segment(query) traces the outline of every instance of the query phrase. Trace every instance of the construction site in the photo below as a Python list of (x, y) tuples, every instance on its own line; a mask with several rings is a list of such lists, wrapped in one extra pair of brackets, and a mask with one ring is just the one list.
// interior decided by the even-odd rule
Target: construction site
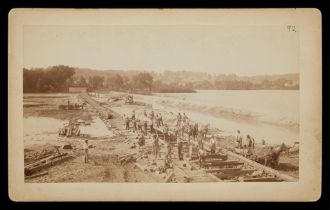
[(25, 182), (42, 183), (81, 182), (143, 182), (176, 183), (221, 182), (295, 182), (299, 180), (299, 141), (290, 146), (283, 143), (276, 144), (270, 144), (252, 138), (246, 145), (240, 145), (236, 135), (228, 135), (211, 124), (201, 124), (190, 119), (188, 112), (183, 116), (165, 109), (157, 109), (147, 102), (136, 100), (134, 95), (117, 92), (108, 93), (40, 94), (24, 94), (24, 147)]

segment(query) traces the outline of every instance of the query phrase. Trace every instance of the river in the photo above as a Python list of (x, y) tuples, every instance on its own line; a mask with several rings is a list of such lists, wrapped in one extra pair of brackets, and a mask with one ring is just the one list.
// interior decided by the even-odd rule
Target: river
[(287, 144), (293, 144), (294, 141), (299, 141), (299, 90), (199, 90), (195, 93), (160, 93), (153, 96), (146, 96), (136, 95), (136, 97), (151, 103), (155, 109), (165, 109), (175, 113), (180, 112), (184, 112), (193, 120), (202, 123), (210, 123), (212, 127), (216, 127), (231, 135), (235, 135), (238, 129), (245, 135), (250, 134), (258, 141), (265, 139), (267, 143), (275, 144), (279, 144), (283, 142)]

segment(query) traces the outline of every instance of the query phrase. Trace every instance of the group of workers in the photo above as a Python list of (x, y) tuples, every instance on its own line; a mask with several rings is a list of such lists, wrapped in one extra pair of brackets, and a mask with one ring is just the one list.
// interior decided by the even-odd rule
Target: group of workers
[[(153, 110), (149, 116), (149, 120), (144, 120), (137, 119), (135, 114), (135, 110), (133, 110), (132, 113), (131, 117), (124, 115), (125, 121), (125, 129), (131, 131), (135, 133), (147, 135), (147, 131), (150, 130), (150, 133), (153, 134), (155, 133), (155, 129), (154, 125), (156, 125), (156, 128), (159, 128), (160, 126), (164, 126), (163, 131), (166, 140), (168, 139), (169, 135), (169, 130), (168, 125), (163, 123), (163, 120), (161, 114), (156, 114), (155, 116)], [(145, 110), (145, 113), (146, 117), (147, 115)]]
[[(143, 121), (136, 118), (135, 112), (133, 109), (131, 117), (125, 115), (125, 129), (134, 132), (138, 132), (138, 145), (142, 147), (145, 143), (145, 136), (148, 135), (148, 131), (149, 131), (153, 140), (152, 146), (152, 150), (155, 157), (160, 157), (160, 152), (159, 135), (163, 136), (166, 143), (167, 143), (166, 154), (170, 154), (172, 150), (171, 147), (171, 140), (176, 138), (178, 145), (178, 155), (180, 160), (184, 159), (183, 158), (182, 150), (185, 142), (188, 142), (189, 146), (191, 143), (191, 139), (196, 140), (199, 133), (201, 137), (205, 136), (205, 127), (203, 130), (201, 126), (199, 131), (197, 123), (193, 124), (186, 115), (184, 112), (181, 117), (181, 113), (178, 113), (177, 121), (175, 131), (171, 133), (167, 123), (164, 123), (161, 113), (155, 113), (153, 110), (148, 113), (144, 109), (143, 115), (149, 119)], [(159, 129), (162, 125), (162, 135), (154, 129)], [(167, 160), (170, 155), (166, 155)]]
[(243, 140), (243, 135), (242, 135), (240, 130), (237, 130), (236, 144), (236, 148), (240, 149), (244, 149), (248, 151), (246, 152), (251, 152), (255, 147), (255, 140), (251, 135), (247, 134), (245, 140)]
[[(138, 133), (138, 145), (141, 146), (145, 145), (145, 136), (150, 132), (152, 140), (152, 153), (156, 159), (161, 157), (160, 150), (160, 141), (159, 137), (163, 135), (164, 139), (166, 143), (165, 162), (167, 164), (171, 161), (172, 147), (170, 140), (171, 134), (175, 137), (178, 148), (178, 156), (179, 160), (183, 160), (183, 151), (184, 145), (188, 145), (190, 159), (192, 156), (192, 151), (194, 142), (197, 145), (198, 155), (201, 167), (202, 167), (207, 153), (215, 154), (217, 150), (216, 145), (216, 136), (212, 134), (210, 139), (205, 137), (209, 130), (209, 124), (203, 126), (190, 120), (184, 112), (181, 116), (180, 111), (176, 117), (176, 123), (173, 132), (171, 132), (167, 124), (163, 122), (162, 114), (155, 114), (153, 110), (148, 114), (145, 110), (143, 114), (148, 120), (143, 121), (136, 119), (135, 112), (133, 109), (131, 117), (126, 116), (125, 121), (126, 129)], [(255, 139), (249, 133), (245, 139), (239, 130), (237, 132), (237, 143), (236, 148), (245, 150), (250, 153), (255, 148)], [(158, 128), (163, 125), (162, 134), (155, 132), (154, 124)], [(205, 148), (204, 143), (208, 140), (208, 148)]]
[[(156, 114), (156, 116), (152, 110), (148, 116), (145, 110), (144, 115), (150, 117), (149, 126), (148, 125), (148, 121), (143, 121), (136, 119), (135, 111), (133, 109), (132, 114), (130, 119), (127, 115), (125, 118), (125, 129), (138, 133), (138, 144), (140, 147), (145, 145), (145, 137), (148, 133), (147, 131), (149, 130), (152, 137), (152, 153), (155, 158), (161, 157), (160, 150), (160, 144), (158, 132), (155, 132), (153, 125), (155, 123), (157, 127), (163, 126), (163, 131), (164, 139), (167, 144), (166, 147), (165, 164), (169, 164), (171, 161), (172, 146), (169, 140), (170, 135), (170, 131), (168, 125), (163, 123), (163, 120), (161, 114)], [(198, 154), (201, 166), (206, 153), (204, 146), (204, 142), (206, 135), (208, 131), (208, 125), (204, 126), (199, 126), (197, 123), (193, 124), (185, 114), (178, 113), (175, 132), (175, 136), (177, 140), (178, 150), (178, 156), (179, 160), (183, 160), (183, 147), (185, 142), (188, 143), (189, 151), (189, 156), (192, 156), (192, 141), (197, 141), (198, 149)], [(255, 140), (252, 136), (248, 134), (245, 141), (243, 141), (243, 136), (238, 129), (237, 134), (236, 142), (237, 142), (236, 148), (242, 149), (246, 149), (250, 152), (254, 148), (255, 144)], [(212, 135), (209, 141), (209, 149), (211, 154), (214, 154), (216, 151), (216, 140), (214, 135)], [(86, 160), (89, 153), (85, 151)], [(86, 145), (84, 145), (84, 149), (87, 150)], [(88, 142), (84, 142), (85, 144)]]
[(186, 115), (184, 112), (182, 116), (180, 112), (179, 112), (177, 116), (176, 131), (177, 136), (180, 135), (186, 140), (187, 140), (189, 144), (191, 139), (193, 139), (195, 142), (196, 138), (200, 137), (201, 139), (206, 138), (206, 134), (208, 133), (209, 128), (209, 124), (202, 126), (197, 123), (193, 123)]

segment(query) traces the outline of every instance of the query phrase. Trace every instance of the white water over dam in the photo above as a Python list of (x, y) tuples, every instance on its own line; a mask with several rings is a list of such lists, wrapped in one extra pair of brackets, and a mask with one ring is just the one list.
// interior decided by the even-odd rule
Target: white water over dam
[(251, 134), (259, 143), (264, 138), (268, 143), (277, 144), (284, 142), (291, 145), (294, 141), (299, 141), (299, 90), (201, 90), (196, 93), (180, 93), (156, 94), (153, 96), (146, 96), (136, 95), (135, 97), (152, 104), (154, 109), (164, 109), (173, 113), (184, 112), (194, 121), (202, 123), (210, 123), (211, 127), (216, 127), (229, 134), (236, 135), (237, 130), (241, 131), (243, 135)]

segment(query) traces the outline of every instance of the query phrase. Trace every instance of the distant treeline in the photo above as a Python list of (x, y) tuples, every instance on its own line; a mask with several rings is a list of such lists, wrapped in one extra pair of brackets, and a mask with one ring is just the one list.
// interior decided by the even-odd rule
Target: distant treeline
[(104, 90), (127, 91), (145, 93), (155, 92), (170, 93), (185, 92), (183, 93), (195, 92), (194, 89), (241, 90), (266, 89), (299, 89), (299, 84), (295, 75), (283, 76), (256, 76), (252, 78), (246, 77), (239, 77), (235, 75), (215, 76), (211, 76), (207, 74), (203, 74), (199, 75), (194, 72), (177, 72), (173, 72), (165, 74), (159, 74), (152, 72), (130, 71), (130, 73), (123, 71), (101, 71), (83, 70), (67, 66), (62, 65), (45, 68), (23, 69), (23, 85), (24, 93), (35, 92), (67, 92), (70, 87), (87, 87), (88, 91)]
[(136, 90), (147, 91), (152, 91), (153, 77), (148, 73), (141, 72), (131, 77), (122, 76), (118, 74), (112, 75), (107, 77), (101, 76), (96, 75), (86, 78), (82, 76), (76, 76), (75, 73), (76, 69), (66, 66), (61, 65), (59, 66), (55, 66), (44, 69), (40, 68), (36, 69), (23, 69), (23, 87), (24, 93), (35, 92), (68, 92), (69, 87), (87, 87), (88, 91), (105, 90), (128, 91)]
[(23, 69), (23, 93), (34, 92), (67, 92), (68, 88), (72, 83), (72, 77), (75, 73), (75, 69), (67, 66), (55, 66), (45, 69), (40, 68), (31, 70)]

